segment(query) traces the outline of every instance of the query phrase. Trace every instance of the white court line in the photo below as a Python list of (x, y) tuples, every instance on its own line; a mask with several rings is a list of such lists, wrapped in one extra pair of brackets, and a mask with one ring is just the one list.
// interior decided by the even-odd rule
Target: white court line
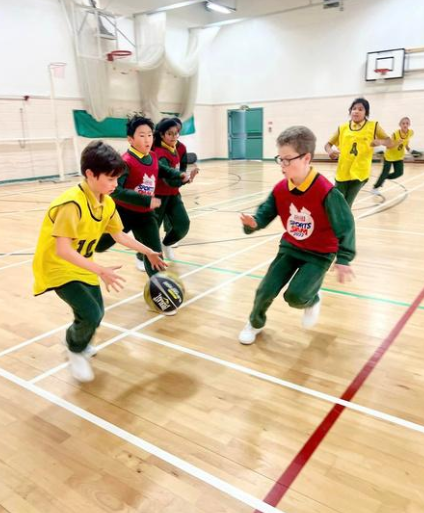
[[(165, 340), (138, 332), (137, 330), (145, 327), (146, 323), (144, 323), (131, 329), (126, 329), (116, 325), (106, 322), (102, 322), (103, 326), (122, 333), (96, 347), (99, 351), (126, 337), (131, 336), (186, 354), (202, 359), (245, 374), (313, 397), (333, 404), (337, 404), (358, 412), (417, 432), (424, 433), (424, 426), (359, 404), (344, 400), (334, 396), (269, 375), (265, 373), (225, 360), (209, 355), (205, 353), (178, 345)], [(27, 381), (34, 384), (54, 374), (68, 366), (68, 361)], [(265, 262), (246, 272), (245, 275), (269, 263)], [(203, 293), (190, 300), (192, 302), (196, 301), (207, 294)], [(225, 284), (222, 284), (215, 287), (215, 289), (220, 288)]]
[[(353, 206), (363, 203), (367, 201), (376, 197), (377, 196), (371, 195), (369, 195), (359, 200), (354, 202)], [(409, 177), (402, 181), (402, 183), (399, 182), (400, 185), (403, 185), (412, 181), (416, 179), (416, 178), (420, 178), (420, 175), (414, 175), (416, 176)], [(389, 184), (391, 185), (385, 188), (385, 192), (392, 190), (397, 188), (396, 184)], [(383, 207), (381, 206), (386, 205), (387, 205), (386, 201), (383, 203), (377, 206)], [(403, 191), (402, 195), (406, 193)], [(409, 191), (410, 190), (405, 191), (408, 193)]]
[[(378, 212), (379, 210), (387, 208), (387, 206), (394, 202), (406, 193), (404, 192), (403, 192), (383, 204), (377, 206), (358, 216), (356, 219), (359, 220), (363, 218), (369, 217), (372, 213)], [(422, 183), (412, 188), (407, 190), (407, 194), (409, 194), (414, 191), (424, 187), (424, 183)]]
[[(257, 192), (255, 193), (241, 196), (230, 199), (225, 201), (211, 204), (204, 207), (196, 207), (187, 211), (189, 212), (200, 209), (204, 209), (208, 208), (224, 203), (235, 202), (237, 205), (241, 200), (252, 196), (256, 196), (263, 193), (261, 192)], [(197, 217), (201, 217), (206, 215), (213, 214), (219, 212), (219, 210), (208, 210), (197, 215), (191, 216), (191, 219), (196, 219)], [(29, 260), (21, 261), (7, 266), (1, 267), (0, 266), (0, 270), (21, 265), (28, 263), (32, 261), (32, 259)], [(17, 250), (5, 255), (1, 255), (0, 258), (17, 253), (25, 250)], [(30, 249), (35, 249), (34, 247)], [(241, 202), (244, 203), (244, 201)]]
[(34, 251), (35, 247), (30, 247), (22, 249), (18, 250), (15, 250), (11, 252), (0, 255), (0, 259), (17, 254), (22, 252), (33, 251)]
[[(253, 245), (220, 258), (182, 275), (181, 274), (181, 279), (197, 273), (203, 270), (251, 250), (257, 247), (267, 243), (282, 236), (279, 233)], [(72, 323), (67, 323), (42, 334), (0, 352), (0, 357), (10, 354), (60, 331), (68, 327)], [(105, 311), (108, 311), (131, 301), (143, 295), (144, 292), (140, 292), (105, 308)], [(144, 323), (147, 325), (165, 317), (161, 314)], [(182, 306), (184, 306), (184, 302)]]
[(30, 259), (18, 262), (15, 262), (15, 263), (0, 267), (0, 270), (2, 270), (10, 268), (19, 266), (27, 263), (32, 262), (33, 259), (32, 258)]
[[(151, 336), (140, 333), (136, 331), (156, 322), (165, 316), (160, 315), (130, 329), (126, 329), (116, 325), (103, 321), (101, 325), (122, 333), (96, 347), (99, 351), (109, 346), (130, 335), (206, 360), (216, 363), (223, 366), (258, 378), (334, 404), (338, 404), (361, 413), (422, 433), (424, 433), (424, 426), (416, 423), (351, 402), (343, 400), (325, 393), (306, 387), (251, 369), (247, 367), (214, 357), (198, 351), (189, 349), (179, 345)], [(274, 259), (271, 258), (238, 275), (231, 278), (203, 292), (183, 303), (180, 309), (185, 307), (212, 293), (269, 264)], [(37, 376), (29, 381), (31, 383), (36, 383), (54, 374), (68, 366), (67, 361)]]
[(164, 461), (225, 494), (263, 513), (285, 513), (274, 507), (209, 473), (141, 438), (109, 422), (104, 419), (85, 410), (72, 403), (69, 402), (56, 395), (26, 381), (0, 368), (0, 376), (9, 381), (35, 394), (45, 400), (59, 407), (128, 443), (145, 451), (163, 461)]
[(360, 226), (360, 229), (364, 230), (373, 231), (378, 231), (392, 233), (400, 235), (404, 235), (419, 236), (424, 236), (424, 232), (407, 231), (403, 230), (388, 229), (382, 228), (372, 227)]
[[(417, 432), (424, 433), (424, 426), (365, 406), (352, 402), (303, 386), (299, 385), (238, 364), (234, 363), (194, 350), (155, 337), (125, 329), (109, 323), (103, 323), (106, 327), (120, 331), (127, 336), (132, 336), (184, 353), (212, 362), (231, 369), (292, 390), (323, 400), (332, 404), (337, 404), (349, 409), (404, 427)], [(111, 343), (105, 343), (97, 347), (104, 347), (113, 343), (109, 341)], [(36, 378), (29, 382), (35, 382)]]
[[(184, 302), (179, 309), (184, 308), (210, 294), (236, 281), (262, 267), (270, 263), (275, 258), (271, 258), (238, 275), (228, 279), (213, 287)], [(115, 326), (104, 321), (101, 324), (106, 327), (111, 327), (115, 330), (122, 331), (122, 334), (115, 337), (114, 338), (96, 346), (96, 350), (101, 350), (118, 341), (126, 337), (129, 333), (133, 333), (150, 325), (165, 317), (165, 315), (160, 314), (134, 327), (129, 330)], [(29, 382), (34, 383), (38, 382), (47, 377), (59, 371), (69, 364), (65, 362), (52, 369), (50, 369), (44, 373), (32, 378)]]

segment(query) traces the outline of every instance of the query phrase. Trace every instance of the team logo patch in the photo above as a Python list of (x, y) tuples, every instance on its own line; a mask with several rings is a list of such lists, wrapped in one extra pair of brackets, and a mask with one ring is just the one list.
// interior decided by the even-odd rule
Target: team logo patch
[(144, 174), (143, 179), (143, 183), (137, 185), (134, 189), (136, 192), (143, 195), (152, 196), (154, 195), (155, 185), (155, 176), (153, 175), (150, 177)]
[(299, 212), (294, 204), (290, 204), (290, 216), (287, 222), (287, 231), (291, 236), (297, 240), (304, 240), (311, 236), (314, 230), (314, 221), (310, 212), (304, 206)]

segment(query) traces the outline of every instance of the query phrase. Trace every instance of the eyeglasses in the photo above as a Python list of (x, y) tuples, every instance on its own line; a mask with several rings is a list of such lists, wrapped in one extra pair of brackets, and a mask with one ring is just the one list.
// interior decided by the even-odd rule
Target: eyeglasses
[(274, 157), (275, 162), (279, 165), (289, 166), (293, 160), (295, 160), (303, 157), (307, 154), (306, 153), (302, 153), (304, 154), (301, 154), (292, 158), (287, 158), (283, 159), (278, 155)]

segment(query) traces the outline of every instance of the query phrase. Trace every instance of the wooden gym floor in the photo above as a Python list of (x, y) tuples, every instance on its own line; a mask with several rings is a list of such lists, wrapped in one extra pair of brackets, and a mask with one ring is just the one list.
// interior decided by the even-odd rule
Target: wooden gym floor
[[(44, 213), (50, 201), (71, 184), (27, 183), (0, 187), (0, 307), (0, 512), (19, 513), (123, 512), (156, 513), (284, 512), (289, 513), (422, 513), (424, 509), (424, 211), (423, 165), (408, 164), (400, 181), (385, 184), (382, 198), (370, 195), (370, 184), (355, 202), (358, 256), (354, 262), (355, 281), (341, 286), (330, 271), (324, 284), (321, 316), (316, 328), (307, 332), (300, 327), (301, 314), (277, 298), (270, 310), (267, 326), (253, 346), (240, 346), (236, 337), (248, 318), (255, 290), (277, 248), (282, 229), (278, 219), (265, 230), (245, 237), (238, 219), (239, 211), (252, 212), (280, 177), (279, 167), (269, 162), (206, 162), (194, 184), (184, 188), (184, 199), (192, 219), (190, 234), (176, 250), (177, 260), (170, 268), (182, 276), (188, 296), (178, 316), (165, 318), (148, 311), (141, 297), (146, 276), (135, 269), (132, 253), (120, 247), (95, 257), (106, 265), (121, 264), (127, 287), (120, 293), (104, 293), (108, 312), (94, 342), (101, 348), (93, 363), (96, 381), (81, 386), (69, 376), (62, 342), (71, 314), (53, 292), (34, 299), (32, 295), (31, 259)], [(334, 164), (316, 164), (326, 177), (333, 178)], [(374, 164), (374, 176), (380, 171), (380, 164)]]

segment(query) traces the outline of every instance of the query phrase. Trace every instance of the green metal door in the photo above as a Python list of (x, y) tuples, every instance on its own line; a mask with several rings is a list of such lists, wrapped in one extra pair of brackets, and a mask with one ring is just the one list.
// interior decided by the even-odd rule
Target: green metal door
[(254, 108), (246, 111), (246, 159), (253, 160), (262, 160), (263, 156), (263, 108)]
[(229, 159), (246, 159), (246, 111), (242, 110), (228, 110), (228, 149)]

